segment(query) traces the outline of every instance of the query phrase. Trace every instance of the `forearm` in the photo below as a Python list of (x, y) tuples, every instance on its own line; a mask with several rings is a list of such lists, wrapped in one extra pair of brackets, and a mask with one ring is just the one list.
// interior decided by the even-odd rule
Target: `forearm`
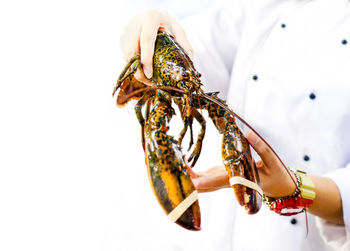
[(314, 200), (309, 209), (309, 213), (318, 216), (331, 222), (336, 224), (340, 224), (344, 225), (341, 197), (337, 186), (331, 179), (323, 177), (315, 176), (310, 176), (310, 177), (314, 183), (315, 187), (316, 196)]

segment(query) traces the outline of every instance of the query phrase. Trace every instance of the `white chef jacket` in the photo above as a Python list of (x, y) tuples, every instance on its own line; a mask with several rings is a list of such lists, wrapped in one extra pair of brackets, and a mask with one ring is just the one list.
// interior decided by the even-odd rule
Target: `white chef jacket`
[[(345, 227), (328, 223), (309, 214), (308, 219), (309, 234), (306, 238), (305, 214), (290, 217), (280, 216), (263, 207), (259, 213), (253, 216), (247, 215), (242, 208), (236, 208), (224, 226), (209, 237), (219, 250), (350, 250), (350, 85), (350, 0), (229, 0), (219, 2), (207, 12), (195, 17), (188, 18), (182, 22), (195, 52), (195, 66), (202, 74), (205, 91), (221, 91), (222, 98), (227, 98), (229, 106), (246, 120), (265, 138), (288, 165), (313, 175), (328, 175), (338, 186), (342, 199)], [(197, 250), (215, 250), (209, 246)], [(215, 217), (215, 212), (211, 212), (211, 217)]]

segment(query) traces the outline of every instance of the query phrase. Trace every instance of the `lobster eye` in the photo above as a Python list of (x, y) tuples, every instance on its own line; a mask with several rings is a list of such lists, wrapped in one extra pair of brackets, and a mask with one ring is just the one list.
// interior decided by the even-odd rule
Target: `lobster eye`
[(183, 77), (187, 77), (187, 73), (183, 73), (182, 75)]

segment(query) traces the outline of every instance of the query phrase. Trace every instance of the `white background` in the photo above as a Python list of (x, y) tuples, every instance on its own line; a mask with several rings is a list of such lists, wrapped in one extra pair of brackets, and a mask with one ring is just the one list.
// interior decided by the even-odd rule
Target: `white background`
[[(150, 250), (162, 232), (165, 236), (173, 233), (173, 243), (158, 241), (158, 246), (176, 245), (184, 235), (195, 238), (201, 234), (188, 232), (169, 222), (153, 196), (148, 181), (140, 139), (140, 128), (131, 108), (123, 109), (117, 108), (111, 93), (124, 62), (118, 44), (123, 26), (128, 19), (141, 9), (157, 6), (157, 1), (133, 1), (126, 5), (118, 1), (1, 1), (0, 6), (0, 236), (0, 250), (133, 250), (134, 242), (141, 242), (145, 250)], [(205, 8), (210, 1), (202, 1), (199, 6), (196, 1), (176, 1), (176, 6), (169, 1), (163, 1), (158, 7), (182, 17)], [(221, 161), (206, 158), (197, 164), (204, 169)], [(212, 195), (201, 195), (201, 208), (204, 215), (210, 208), (205, 202)], [(219, 152), (220, 139), (208, 133), (209, 141)], [(214, 129), (208, 123), (209, 131)], [(204, 151), (211, 151), (206, 145)], [(203, 225), (207, 224), (202, 215)], [(220, 201), (220, 193), (215, 197)]]

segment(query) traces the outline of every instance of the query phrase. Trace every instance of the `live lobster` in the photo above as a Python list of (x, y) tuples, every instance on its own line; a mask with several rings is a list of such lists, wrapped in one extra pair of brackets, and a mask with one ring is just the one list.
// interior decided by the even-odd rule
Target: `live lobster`
[[(160, 31), (157, 36), (153, 61), (153, 69), (152, 86), (147, 86), (136, 80), (133, 76), (137, 69), (141, 69), (140, 55), (136, 55), (130, 60), (120, 75), (116, 86), (113, 91), (113, 95), (120, 89), (117, 99), (117, 106), (123, 106), (132, 99), (139, 100), (135, 106), (136, 115), (141, 125), (142, 143), (145, 153), (150, 183), (155, 194), (161, 206), (174, 222), (190, 230), (200, 230), (200, 212), (195, 188), (188, 174), (184, 157), (181, 150), (181, 142), (189, 126), (192, 141), (192, 127), (193, 119), (197, 120), (201, 126), (201, 130), (198, 135), (194, 150), (189, 159), (193, 168), (200, 154), (205, 131), (205, 120), (198, 110), (207, 110), (209, 115), (219, 132), (223, 134), (222, 149), (223, 160), (239, 203), (246, 208), (247, 213), (252, 214), (257, 213), (261, 206), (261, 198), (262, 192), (259, 186), (259, 177), (250, 150), (248, 142), (237, 126), (233, 114), (224, 101), (217, 97), (217, 93), (206, 93), (201, 89), (200, 74), (196, 71), (190, 58), (172, 36)], [(172, 106), (172, 100), (180, 109), (184, 126), (177, 141), (167, 134), (169, 121), (174, 113)], [(142, 112), (144, 106), (146, 106), (145, 117)]]

